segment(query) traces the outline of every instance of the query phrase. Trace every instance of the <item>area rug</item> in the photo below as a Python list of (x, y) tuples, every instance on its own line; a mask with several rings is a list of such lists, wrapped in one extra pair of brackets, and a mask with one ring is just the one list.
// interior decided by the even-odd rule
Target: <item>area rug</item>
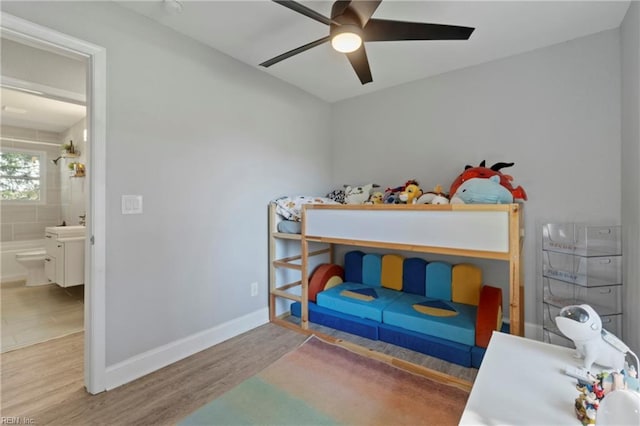
[(284, 356), (264, 370), (198, 410), (183, 420), (180, 425), (383, 425), (453, 425), (458, 424), (468, 397), (468, 392), (457, 387), (441, 383), (381, 361), (362, 355), (312, 336), (301, 346)]

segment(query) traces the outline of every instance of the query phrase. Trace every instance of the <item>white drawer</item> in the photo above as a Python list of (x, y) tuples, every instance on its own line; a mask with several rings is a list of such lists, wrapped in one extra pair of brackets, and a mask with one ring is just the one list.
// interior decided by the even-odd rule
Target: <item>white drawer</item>
[(52, 253), (55, 251), (57, 240), (57, 234), (47, 233), (45, 235), (45, 249), (47, 253)]
[(63, 243), (62, 243), (57, 240), (57, 235), (53, 234), (47, 233), (45, 237), (45, 247), (46, 253), (50, 256), (58, 258), (62, 258), (64, 251), (64, 247)]

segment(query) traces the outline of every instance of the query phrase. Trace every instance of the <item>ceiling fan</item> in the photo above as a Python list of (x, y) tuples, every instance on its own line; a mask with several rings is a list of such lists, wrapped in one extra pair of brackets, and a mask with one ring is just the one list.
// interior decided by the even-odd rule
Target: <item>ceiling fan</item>
[(365, 49), (364, 42), (414, 40), (468, 40), (475, 28), (468, 27), (425, 23), (409, 22), (375, 19), (371, 18), (382, 0), (372, 1), (334, 1), (329, 18), (295, 1), (272, 0), (275, 2), (296, 12), (329, 26), (329, 35), (279, 55), (260, 64), (260, 66), (269, 67), (283, 60), (330, 41), (334, 49), (345, 54), (363, 85), (373, 81)]

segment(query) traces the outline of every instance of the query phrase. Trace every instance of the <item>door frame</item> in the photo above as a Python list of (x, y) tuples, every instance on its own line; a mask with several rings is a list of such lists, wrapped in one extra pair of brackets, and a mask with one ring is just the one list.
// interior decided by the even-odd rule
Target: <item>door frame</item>
[(3, 35), (16, 41), (85, 59), (87, 64), (87, 85), (86, 94), (88, 143), (87, 148), (89, 191), (87, 198), (87, 236), (85, 244), (84, 363), (84, 380), (87, 391), (93, 395), (106, 390), (106, 148), (106, 49), (102, 47), (6, 13), (1, 11), (0, 27)]

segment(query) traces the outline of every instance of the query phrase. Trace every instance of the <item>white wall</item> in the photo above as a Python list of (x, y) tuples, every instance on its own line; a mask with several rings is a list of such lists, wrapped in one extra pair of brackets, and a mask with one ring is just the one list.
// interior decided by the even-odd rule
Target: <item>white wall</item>
[(68, 144), (72, 141), (79, 156), (72, 158), (62, 158), (59, 163), (61, 190), (61, 218), (68, 225), (80, 225), (80, 216), (86, 214), (86, 195), (85, 191), (89, 190), (88, 176), (82, 177), (77, 177), (75, 172), (69, 169), (69, 165), (73, 163), (80, 163), (86, 166), (87, 160), (87, 144), (84, 140), (84, 131), (86, 128), (86, 118), (83, 118), (61, 134), (60, 145)]
[(640, 353), (640, 190), (640, 83), (640, 4), (633, 1), (621, 25), (622, 67), (622, 200), (623, 248), (625, 256), (624, 281), (625, 285), (625, 340), (635, 353)]
[[(439, 183), (447, 188), (467, 164), (476, 165), (485, 158), (489, 164), (500, 161), (515, 162), (515, 167), (503, 171), (514, 176), (514, 183), (522, 185), (530, 196), (525, 206), (526, 237), (524, 250), (526, 323), (536, 323), (541, 312), (538, 277), (541, 234), (540, 225), (546, 221), (578, 220), (620, 224), (620, 64), (619, 31), (612, 30), (546, 48), (422, 80), (335, 104), (332, 111), (334, 184), (376, 182), (384, 187), (400, 185), (410, 178), (415, 178), (428, 189)], [(486, 282), (507, 288), (508, 278), (506, 265), (486, 267)]]
[[(283, 194), (323, 193), (329, 185), (330, 157), (328, 148), (329, 105), (268, 75), (109, 2), (1, 2), (4, 11), (107, 48), (107, 264), (106, 275), (107, 365), (112, 365), (267, 307), (267, 201)], [(121, 215), (121, 197), (124, 193), (144, 195), (144, 215)], [(259, 281), (260, 297), (250, 298), (250, 282)]]
[(2, 75), (8, 77), (39, 84), (84, 96), (86, 85), (86, 69), (83, 62), (38, 48), (32, 47), (6, 39), (2, 39)]

